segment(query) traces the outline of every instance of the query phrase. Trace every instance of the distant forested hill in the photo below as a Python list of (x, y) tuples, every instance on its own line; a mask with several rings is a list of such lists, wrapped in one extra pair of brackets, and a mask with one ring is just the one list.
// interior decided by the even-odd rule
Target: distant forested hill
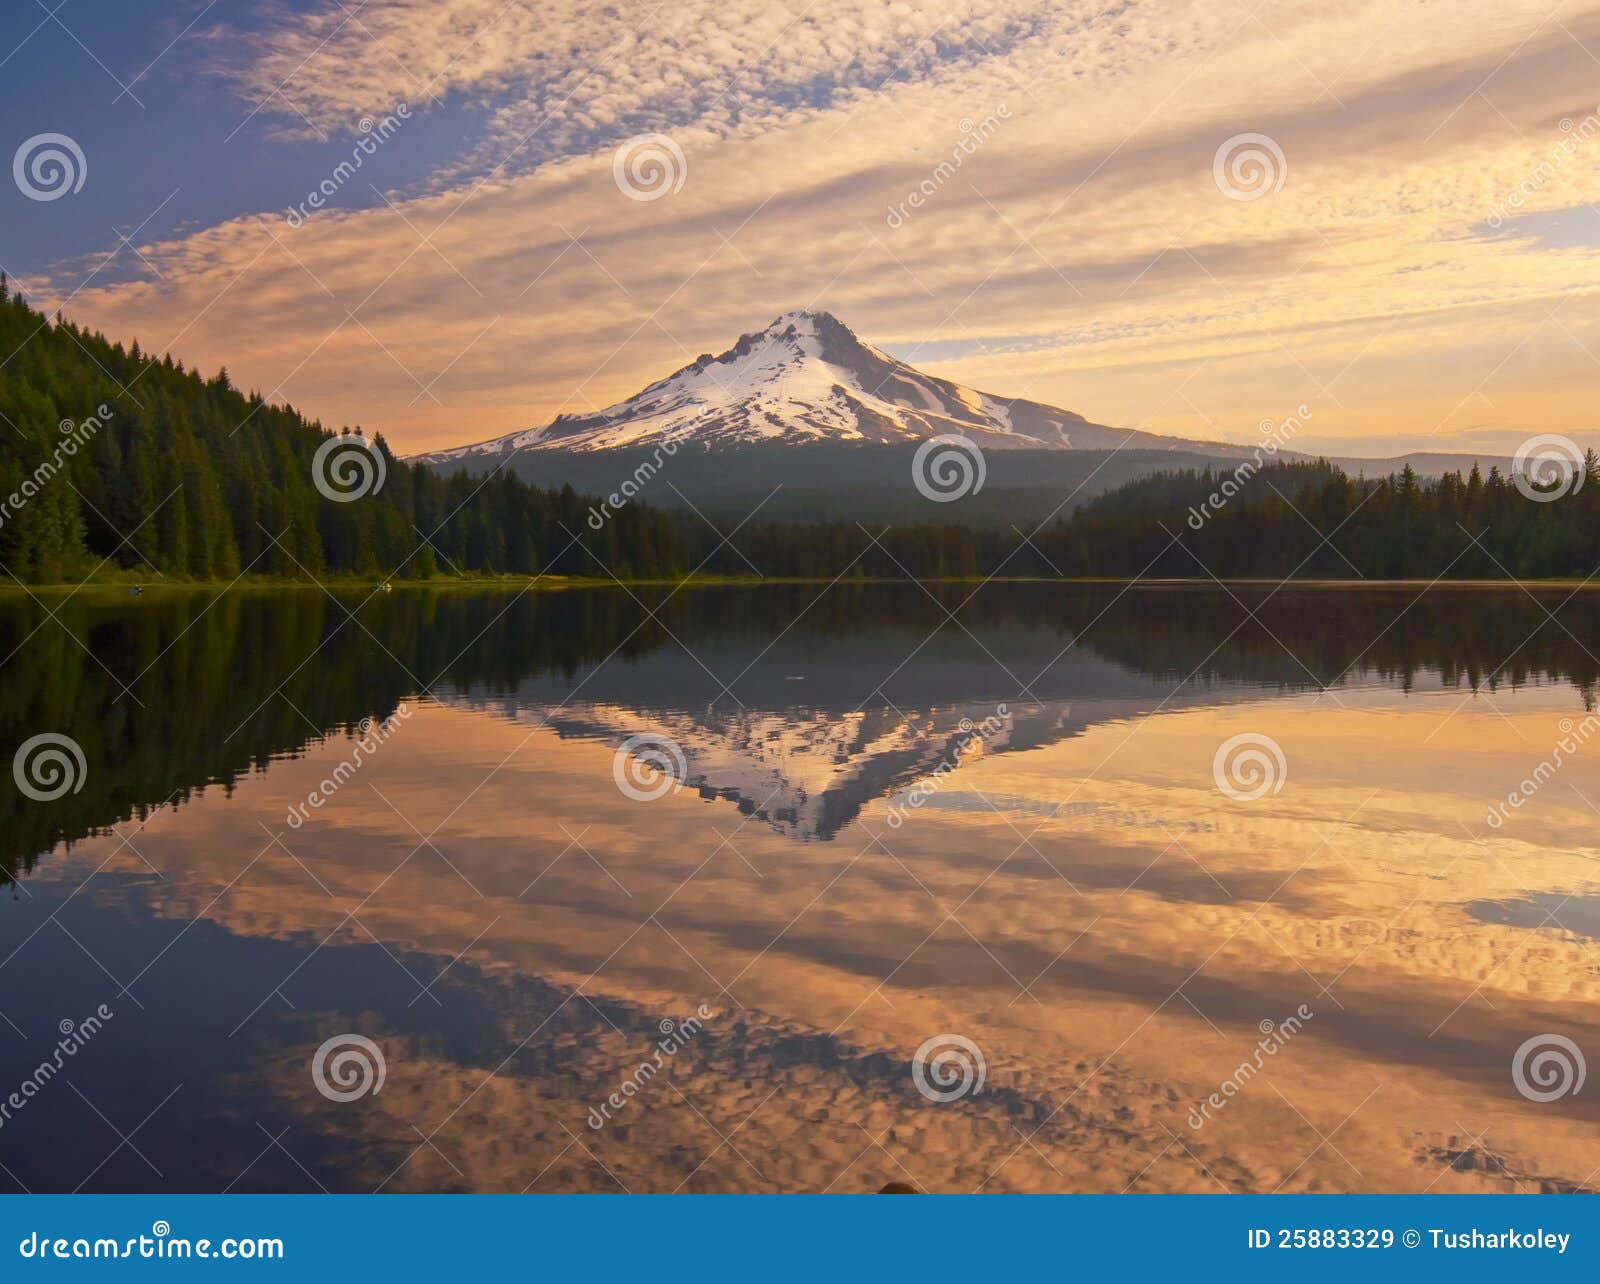
[(1420, 479), (1409, 466), (1387, 478), (1353, 478), (1329, 462), (1273, 464), (1243, 478), (1231, 471), (1181, 471), (1135, 481), (1097, 498), (1038, 540), (1066, 574), (1136, 575), (1184, 577), (1483, 578), (1587, 577), (1600, 568), (1600, 461), (1591, 450), (1513, 480), (1494, 468)]

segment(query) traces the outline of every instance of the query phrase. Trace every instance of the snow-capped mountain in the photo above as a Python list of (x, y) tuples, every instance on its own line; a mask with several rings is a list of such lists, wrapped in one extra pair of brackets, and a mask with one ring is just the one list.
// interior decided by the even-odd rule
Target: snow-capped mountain
[(550, 425), (419, 457), (423, 463), (446, 464), (521, 450), (591, 452), (620, 448), (646, 448), (666, 442), (716, 448), (753, 443), (904, 443), (955, 432), (988, 449), (1187, 449), (1220, 446), (1091, 424), (1078, 414), (1029, 401), (986, 394), (921, 372), (867, 343), (827, 312), (796, 311), (782, 315), (761, 331), (748, 333), (721, 355), (705, 355), (626, 400), (592, 415), (559, 415)]

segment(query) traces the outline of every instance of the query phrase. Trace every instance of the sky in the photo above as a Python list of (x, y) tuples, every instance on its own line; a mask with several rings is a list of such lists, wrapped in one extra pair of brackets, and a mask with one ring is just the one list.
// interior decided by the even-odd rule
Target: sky
[(794, 308), (823, 308), (896, 357), (986, 392), (1055, 404), (1109, 425), (1244, 442), (1266, 421), (1303, 420), (1294, 448), (1379, 456), (1411, 448), (1509, 453), (1532, 432), (1600, 439), (1600, 0), (1107, 0), (663, 0), (607, 4), (572, 0), (150, 0), (12, 0), (0, 21), (0, 144), (13, 155), (12, 183), (0, 182), (0, 265), (36, 304), (292, 404), (329, 426), (362, 425), (402, 454), (462, 444), (603, 407)]

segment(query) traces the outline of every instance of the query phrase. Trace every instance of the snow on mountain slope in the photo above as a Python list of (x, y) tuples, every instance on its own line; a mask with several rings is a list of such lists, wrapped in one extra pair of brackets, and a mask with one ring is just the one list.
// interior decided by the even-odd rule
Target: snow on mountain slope
[(992, 396), (923, 373), (864, 342), (829, 313), (797, 311), (780, 316), (764, 330), (747, 334), (720, 356), (705, 355), (625, 401), (592, 415), (558, 416), (551, 424), (484, 442), (419, 456), (422, 463), (438, 464), (525, 449), (587, 452), (674, 442), (716, 448), (756, 442), (807, 443), (814, 442), (897, 443), (957, 432), (987, 449), (1109, 449), (1124, 445), (1147, 449), (1187, 448), (1197, 443), (1092, 424), (1078, 414), (1023, 400)]

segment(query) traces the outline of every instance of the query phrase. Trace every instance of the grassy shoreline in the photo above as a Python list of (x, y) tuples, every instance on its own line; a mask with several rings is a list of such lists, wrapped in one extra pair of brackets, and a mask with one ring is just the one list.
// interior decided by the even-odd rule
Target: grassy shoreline
[[(150, 599), (197, 593), (273, 593), (291, 591), (320, 591), (338, 593), (372, 593), (379, 590), (381, 582), (370, 576), (337, 576), (319, 579), (246, 576), (233, 581), (123, 578), (91, 580), (77, 583), (23, 584), (15, 581), (0, 584), (0, 599), (34, 596), (87, 596)], [(607, 577), (549, 575), (543, 576), (505, 575), (497, 576), (440, 576), (386, 581), (392, 591), (531, 591), (542, 592), (600, 588), (665, 586), (708, 587), (807, 582), (741, 577), (700, 576), (683, 579), (645, 578), (618, 580)]]
[[(1232, 587), (1337, 590), (1491, 590), (1560, 589), (1600, 591), (1600, 578), (1524, 580), (1502, 579), (1442, 580), (1401, 579), (1379, 580), (1342, 579), (1058, 577), (932, 577), (919, 583), (963, 585), (1122, 585), (1149, 589), (1228, 588)], [(333, 593), (374, 593), (380, 583), (368, 576), (341, 576), (318, 580), (249, 575), (236, 580), (145, 580), (120, 576), (74, 583), (24, 584), (14, 581), (0, 584), (0, 600), (63, 597), (128, 600), (167, 599), (185, 594), (274, 593), (289, 591), (321, 591)], [(388, 581), (392, 591), (473, 592), (542, 592), (626, 588), (754, 588), (786, 585), (905, 584), (916, 582), (905, 579), (806, 577), (711, 576), (615, 579), (607, 577), (498, 575), (494, 576), (443, 576)]]

